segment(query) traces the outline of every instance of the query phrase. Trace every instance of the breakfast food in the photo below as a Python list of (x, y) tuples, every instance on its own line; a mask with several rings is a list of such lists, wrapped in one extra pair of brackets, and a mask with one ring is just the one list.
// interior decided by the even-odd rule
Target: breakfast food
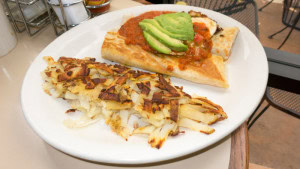
[(179, 127), (183, 127), (209, 134), (213, 133), (214, 129), (210, 125), (218, 121), (226, 119), (227, 115), (220, 106), (203, 97), (192, 97), (188, 94), (184, 92), (182, 87), (172, 85), (169, 78), (163, 75), (134, 70), (118, 64), (112, 65), (97, 62), (92, 58), (79, 59), (62, 57), (55, 61), (50, 57), (44, 57), (49, 66), (41, 73), (44, 81), (43, 88), (46, 93), (55, 97), (64, 99), (70, 104), (71, 108), (65, 112), (70, 113), (77, 110), (83, 113), (82, 118), (77, 121), (69, 119), (65, 121), (65, 125), (69, 127), (83, 127), (103, 118), (113, 131), (125, 139), (134, 134), (148, 134), (148, 143), (153, 147), (160, 148), (168, 136), (174, 136), (182, 132)]
[(236, 27), (223, 27), (221, 28), (217, 23), (217, 22), (211, 19), (205, 15), (199, 12), (191, 11), (188, 13), (191, 15), (193, 24), (194, 23), (204, 23), (210, 32), (212, 42), (212, 46), (211, 53), (217, 55), (222, 56), (225, 62), (229, 57), (230, 56), (233, 45), (239, 31), (240, 30)]
[(240, 30), (236, 27), (225, 27), (221, 31), (217, 33), (212, 37), (212, 41), (213, 45), (211, 52), (214, 54), (222, 56), (224, 60), (228, 60), (231, 54), (231, 50), (233, 46), (233, 44), (239, 31)]
[(238, 32), (238, 28), (234, 27), (221, 29), (216, 22), (199, 12), (191, 11), (189, 13), (181, 12), (177, 13), (170, 11), (150, 11), (131, 18), (125, 22), (117, 32), (109, 31), (106, 35), (102, 47), (101, 53), (103, 58), (127, 65), (177, 77), (199, 83), (212, 85), (220, 87), (227, 88), (228, 86), (226, 75), (225, 61), (229, 58), (233, 44)]

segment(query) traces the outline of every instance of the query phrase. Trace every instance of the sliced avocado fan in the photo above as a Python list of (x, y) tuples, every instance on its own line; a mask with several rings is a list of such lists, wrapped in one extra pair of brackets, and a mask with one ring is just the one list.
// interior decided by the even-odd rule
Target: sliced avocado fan
[(139, 22), (139, 26), (143, 29), (143, 34), (148, 44), (154, 49), (161, 53), (169, 54), (173, 51), (182, 52), (187, 51), (188, 46), (183, 43), (182, 40), (186, 40), (189, 41), (193, 40), (194, 36), (194, 32), (193, 27), (192, 20), (189, 14), (182, 12), (176, 13), (165, 14), (158, 16), (153, 19), (144, 19), (143, 21)]
[(188, 38), (183, 40), (193, 40), (194, 34), (193, 25), (192, 20), (190, 15), (184, 12), (179, 12), (181, 13), (173, 13), (165, 14), (158, 16), (154, 18), (161, 26), (163, 28), (169, 32), (176, 34), (186, 35), (187, 37)]
[(157, 51), (164, 54), (169, 54), (171, 53), (171, 49), (166, 46), (157, 40), (155, 38), (145, 31), (144, 30), (143, 34), (146, 40), (151, 47)]
[(155, 19), (145, 19), (141, 22), (148, 23), (150, 23), (151, 24), (161, 31), (162, 32), (173, 38), (180, 40), (190, 40), (191, 36), (190, 38), (187, 34), (178, 34), (172, 33), (168, 31), (162, 27), (160, 25)]
[[(183, 44), (180, 40), (172, 38), (157, 29), (156, 27), (149, 23), (140, 22), (139, 25), (143, 30), (150, 34), (158, 40), (163, 44), (175, 51), (182, 52), (182, 51), (186, 51), (188, 47), (186, 46), (188, 45)], [(150, 46), (152, 45), (150, 44), (149, 44)]]

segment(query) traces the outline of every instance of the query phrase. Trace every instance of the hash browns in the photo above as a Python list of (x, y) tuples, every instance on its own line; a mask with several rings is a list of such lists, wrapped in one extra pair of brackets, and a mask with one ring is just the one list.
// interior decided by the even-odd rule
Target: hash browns
[(209, 125), (227, 118), (226, 114), (220, 106), (203, 97), (199, 97), (193, 98), (188, 94), (184, 92), (182, 87), (174, 86), (171, 83), (169, 77), (158, 74), (150, 73), (132, 69), (118, 64), (112, 65), (104, 63), (96, 62), (94, 58), (88, 58), (80, 59), (61, 57), (55, 62), (52, 57), (43, 57), (49, 66), (41, 73), (44, 80), (43, 88), (46, 93), (55, 97), (68, 101), (72, 108), (65, 113), (71, 113), (77, 110), (83, 112), (85, 116), (79, 121), (69, 121), (65, 124), (69, 127), (83, 127), (103, 118), (113, 131), (125, 139), (134, 134), (148, 134), (148, 143), (153, 147), (160, 149), (168, 136), (175, 136), (180, 132), (178, 127), (183, 127), (209, 134), (213, 133), (214, 129)]

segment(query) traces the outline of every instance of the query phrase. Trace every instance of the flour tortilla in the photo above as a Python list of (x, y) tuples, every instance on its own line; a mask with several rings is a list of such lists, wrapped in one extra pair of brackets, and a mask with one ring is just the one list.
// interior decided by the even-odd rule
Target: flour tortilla
[[(102, 47), (101, 53), (103, 58), (116, 62), (150, 71), (177, 77), (194, 82), (204, 84), (225, 88), (229, 87), (226, 79), (225, 66), (222, 56), (214, 55), (204, 60), (202, 64), (198, 66), (192, 65), (187, 65), (185, 70), (179, 70), (178, 65), (179, 61), (177, 57), (175, 57), (164, 55), (156, 55), (147, 51), (143, 50), (140, 46), (136, 45), (129, 45), (125, 44), (125, 37), (120, 36), (117, 32), (108, 32), (105, 37)], [(173, 70), (169, 70), (171, 66)]]
[(222, 56), (224, 60), (228, 60), (231, 54), (232, 48), (236, 38), (239, 31), (240, 30), (236, 27), (224, 27), (223, 30), (212, 36), (212, 40), (213, 46), (211, 52), (214, 54)]

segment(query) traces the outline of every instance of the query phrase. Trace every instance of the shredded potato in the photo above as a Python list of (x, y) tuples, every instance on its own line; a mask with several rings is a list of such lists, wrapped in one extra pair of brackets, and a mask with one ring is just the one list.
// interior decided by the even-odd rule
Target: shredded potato
[(220, 106), (203, 97), (192, 97), (188, 94), (184, 92), (182, 87), (173, 86), (170, 81), (169, 77), (158, 74), (149, 73), (140, 71), (135, 71), (127, 67), (120, 65), (110, 65), (97, 62), (92, 58), (78, 59), (61, 57), (56, 63), (51, 57), (44, 57), (48, 64), (48, 66), (41, 74), (44, 81), (43, 88), (46, 93), (55, 97), (62, 98), (68, 101), (72, 108), (65, 113), (70, 113), (77, 110), (83, 112), (82, 117), (76, 120), (68, 119), (64, 121), (65, 126), (72, 128), (84, 127), (97, 122), (100, 118), (104, 119), (106, 124), (116, 133), (126, 140), (132, 135), (137, 134), (144, 134), (148, 135), (148, 143), (153, 147), (160, 149), (169, 136), (175, 136), (180, 133), (179, 127), (187, 128), (196, 131), (208, 134), (214, 133), (214, 129), (210, 125), (218, 121), (226, 119), (227, 115)]

